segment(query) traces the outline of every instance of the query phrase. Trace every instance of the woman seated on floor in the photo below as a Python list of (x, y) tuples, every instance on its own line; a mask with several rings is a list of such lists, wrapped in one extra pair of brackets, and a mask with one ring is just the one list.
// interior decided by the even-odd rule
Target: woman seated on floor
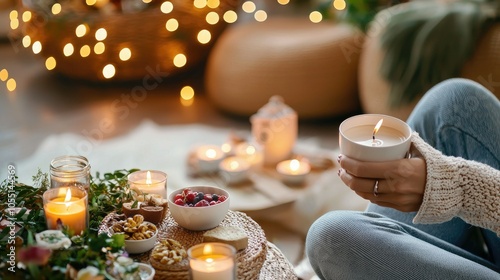
[(343, 211), (332, 211), (319, 218), (310, 228), (306, 242), (307, 255), (316, 274), (323, 279), (500, 279), (500, 101), (480, 84), (464, 79), (450, 79), (437, 85), (427, 92), (411, 114), (407, 122), (415, 132), (412, 137), (411, 158), (387, 162), (362, 162), (339, 154), (340, 171), (339, 175), (343, 182), (360, 196), (371, 202), (365, 212)]

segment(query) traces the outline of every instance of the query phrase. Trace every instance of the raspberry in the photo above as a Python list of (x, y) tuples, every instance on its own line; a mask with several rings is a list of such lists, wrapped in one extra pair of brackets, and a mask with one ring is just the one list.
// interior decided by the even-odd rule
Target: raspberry
[(228, 198), (224, 195), (220, 195), (218, 201), (223, 202)]
[(184, 197), (190, 192), (192, 191), (188, 188), (185, 188), (182, 192), (182, 194)]
[(196, 194), (194, 192), (191, 192), (187, 193), (186, 197), (185, 195), (186, 202), (190, 202), (190, 203), (194, 202), (195, 198), (196, 198)]
[(180, 194), (176, 194), (174, 198), (174, 201), (178, 201), (176, 200), (180, 199), (184, 200), (184, 197), (182, 193), (178, 193)]
[(209, 194), (205, 194), (204, 197), (205, 200), (209, 202), (213, 201), (212, 200), (213, 195)]
[(216, 205), (217, 203), (218, 202), (211, 200), (213, 201), (210, 201), (209, 205), (212, 206), (212, 205)]
[(176, 199), (174, 203), (181, 206), (184, 206), (184, 202), (183, 199)]
[(200, 207), (209, 206), (209, 203), (205, 200), (201, 200), (195, 204), (194, 207)]

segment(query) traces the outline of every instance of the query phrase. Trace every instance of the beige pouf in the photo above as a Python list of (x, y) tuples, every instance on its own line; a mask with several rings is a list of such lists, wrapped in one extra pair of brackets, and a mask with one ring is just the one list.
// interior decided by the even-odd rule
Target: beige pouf
[(281, 95), (284, 99), (285, 103), (297, 111), (299, 118), (304, 119), (323, 118), (346, 114), (359, 110), (357, 87), (358, 60), (363, 42), (362, 33), (347, 25), (339, 25), (331, 22), (315, 24), (304, 18), (274, 18), (262, 23), (255, 22), (233, 25), (221, 35), (208, 58), (205, 81), (207, 94), (216, 106), (230, 113), (246, 116), (253, 114), (274, 95)]
[[(384, 54), (379, 43), (383, 27), (387, 21), (383, 20), (388, 18), (391, 10), (397, 7), (393, 7), (381, 12), (386, 14), (377, 16), (379, 20), (375, 19), (375, 23), (368, 32), (364, 44), (360, 60), (359, 77), (359, 88), (360, 100), (362, 108), (365, 113), (377, 113), (391, 115), (406, 120), (418, 101), (416, 100), (410, 104), (394, 108), (390, 106), (388, 101), (390, 88), (390, 83), (383, 78), (379, 72), (382, 62)], [(489, 28), (485, 32), (477, 43), (473, 55), (470, 57), (461, 70), (460, 77), (468, 78), (477, 81), (494, 93), (500, 99), (500, 91), (498, 87), (500, 84), (500, 23), (495, 23)], [(407, 4), (401, 4), (402, 7)]]

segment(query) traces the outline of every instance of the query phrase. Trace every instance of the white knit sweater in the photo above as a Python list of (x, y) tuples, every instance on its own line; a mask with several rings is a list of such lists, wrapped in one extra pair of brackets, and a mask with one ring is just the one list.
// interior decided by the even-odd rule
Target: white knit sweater
[(459, 217), (470, 224), (493, 230), (500, 236), (500, 171), (485, 164), (456, 157), (446, 156), (429, 145), (414, 132), (412, 139), (413, 144), (421, 153), (426, 160), (427, 177), (423, 201), (418, 212), (413, 221), (415, 223), (438, 223), (447, 221), (454, 217)]

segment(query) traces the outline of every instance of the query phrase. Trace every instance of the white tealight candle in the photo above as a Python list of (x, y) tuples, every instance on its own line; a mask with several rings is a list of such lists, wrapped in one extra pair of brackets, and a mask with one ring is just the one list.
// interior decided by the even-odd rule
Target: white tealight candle
[(339, 144), (341, 153), (356, 159), (366, 161), (386, 161), (404, 158), (409, 150), (411, 142), (411, 128), (404, 122), (391, 116), (375, 114), (364, 114), (351, 117), (342, 122), (339, 128)]
[(219, 164), (222, 160), (224, 156), (224, 152), (222, 151), (220, 147), (213, 145), (205, 145), (199, 147), (196, 151), (196, 155), (198, 163), (199, 172), (203, 173), (218, 172)]
[(263, 162), (263, 154), (259, 147), (255, 145), (245, 142), (238, 144), (235, 148), (235, 156), (245, 159), (253, 168), (258, 168), (262, 166)]
[(149, 170), (145, 171), (137, 171), (128, 175), (128, 182), (131, 188), (136, 188), (145, 194), (156, 194), (162, 197), (162, 198), (166, 198), (167, 191), (166, 188), (167, 188), (166, 184), (167, 176), (164, 172), (153, 170)]
[(236, 280), (236, 274), (235, 257), (236, 251), (233, 246), (221, 243), (201, 243), (188, 249), (191, 279), (194, 280), (211, 280), (215, 279), (220, 280)]
[(234, 184), (239, 183), (247, 179), (249, 168), (250, 170), (250, 164), (244, 159), (236, 156), (232, 156), (224, 159), (219, 165), (220, 172), (222, 177), (225, 178), (228, 184)]
[(300, 161), (296, 159), (286, 160), (279, 163), (276, 167), (277, 172), (281, 175), (282, 179), (285, 183), (294, 184), (302, 184), (304, 181), (311, 168), (309, 163), (305, 161)]

